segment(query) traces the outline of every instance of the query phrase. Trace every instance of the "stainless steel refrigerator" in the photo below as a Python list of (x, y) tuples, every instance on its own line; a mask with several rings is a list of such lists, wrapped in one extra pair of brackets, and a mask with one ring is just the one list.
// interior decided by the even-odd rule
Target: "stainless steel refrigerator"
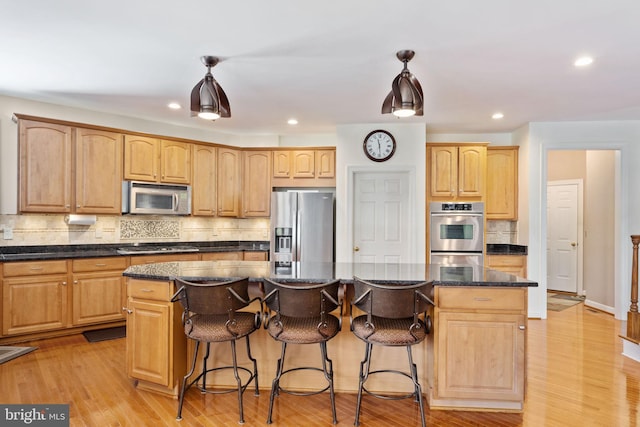
[(271, 239), (270, 258), (278, 267), (285, 268), (290, 267), (292, 262), (334, 262), (334, 193), (327, 192), (281, 191), (272, 193), (271, 206)]

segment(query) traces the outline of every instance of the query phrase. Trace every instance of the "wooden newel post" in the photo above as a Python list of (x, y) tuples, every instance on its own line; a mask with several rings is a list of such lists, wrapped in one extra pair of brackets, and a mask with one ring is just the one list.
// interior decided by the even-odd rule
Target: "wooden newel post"
[(631, 239), (633, 244), (632, 272), (631, 285), (631, 303), (627, 318), (627, 336), (636, 341), (640, 341), (640, 315), (638, 312), (638, 249), (640, 242), (640, 235), (631, 235)]

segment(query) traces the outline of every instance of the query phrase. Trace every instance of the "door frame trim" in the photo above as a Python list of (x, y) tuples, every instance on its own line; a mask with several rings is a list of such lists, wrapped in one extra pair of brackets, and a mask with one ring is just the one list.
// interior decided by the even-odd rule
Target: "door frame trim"
[[(362, 173), (374, 173), (378, 174), (399, 173), (403, 173), (407, 174), (409, 183), (408, 196), (409, 221), (410, 223), (408, 230), (420, 228), (416, 226), (416, 207), (417, 203), (416, 190), (416, 168), (413, 166), (403, 166), (389, 167), (382, 169), (377, 167), (361, 166), (347, 166), (347, 201), (346, 205), (347, 209), (346, 216), (348, 220), (345, 239), (346, 243), (345, 250), (348, 250), (350, 263), (353, 259), (353, 245), (354, 221), (355, 181), (356, 175)], [(409, 243), (409, 263), (424, 263), (425, 260), (417, 260), (418, 252), (416, 234), (409, 231), (408, 235)]]
[[(576, 289), (578, 295), (584, 295), (583, 270), (584, 255), (583, 251), (584, 223), (584, 210), (583, 187), (583, 179), (569, 179), (567, 180), (563, 180), (547, 181), (547, 190), (549, 186), (577, 185), (577, 245), (576, 280)], [(549, 226), (547, 221), (547, 231)], [(549, 272), (547, 270), (547, 278)]]

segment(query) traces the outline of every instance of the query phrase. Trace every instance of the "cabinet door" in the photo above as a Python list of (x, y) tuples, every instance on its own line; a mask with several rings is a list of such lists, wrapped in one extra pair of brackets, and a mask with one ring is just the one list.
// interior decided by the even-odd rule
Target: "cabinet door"
[(124, 314), (122, 310), (123, 302), (123, 279), (122, 272), (104, 272), (98, 273), (75, 274), (73, 277), (72, 296), (72, 320), (74, 325), (80, 325), (111, 321), (124, 320)]
[(458, 178), (457, 197), (480, 199), (484, 197), (486, 174), (486, 147), (482, 146), (460, 146), (458, 149)]
[(72, 147), (72, 136), (71, 127), (27, 120), (19, 120), (19, 160), (20, 166), (19, 199), (19, 207), (21, 212), (34, 212), (67, 213), (71, 211)]
[(293, 178), (315, 178), (315, 155), (314, 150), (298, 150), (292, 152), (292, 167), (293, 169), (292, 174)]
[(335, 150), (317, 150), (315, 154), (316, 167), (315, 167), (317, 179), (330, 179), (335, 178)]
[(3, 280), (3, 291), (2, 310), (3, 314), (2, 331), (3, 335), (11, 335), (44, 331), (65, 328), (67, 324), (67, 275), (57, 275), (55, 276), (34, 276), (27, 279), (7, 278)]
[(487, 314), (463, 312), (442, 312), (438, 314), (437, 333), (437, 394), (439, 398), (522, 401), (524, 396), (525, 370), (525, 316), (521, 314)]
[(489, 268), (505, 272), (521, 277), (526, 278), (527, 257), (524, 255), (487, 255), (486, 258), (488, 268)]
[(149, 181), (154, 182), (158, 181), (159, 145), (157, 139), (130, 135), (125, 135), (124, 150), (124, 178), (127, 180), (132, 180)]
[(170, 331), (171, 311), (170, 302), (153, 301), (133, 299), (129, 298), (128, 303), (129, 313), (126, 324), (127, 372), (130, 377), (158, 384), (166, 387), (170, 387), (170, 364), (169, 357), (171, 353), (170, 342)]
[(273, 178), (291, 178), (291, 152), (287, 151), (273, 151)]
[(199, 145), (195, 144), (193, 151), (193, 161), (192, 200), (193, 206), (192, 213), (196, 216), (216, 216), (216, 181), (217, 175), (216, 148), (212, 146)]
[(429, 190), (431, 198), (449, 198), (454, 197), (457, 191), (458, 161), (458, 151), (456, 146), (438, 146), (436, 147), (428, 147), (428, 162), (430, 182)]
[(228, 260), (243, 260), (243, 253), (239, 251), (233, 252), (213, 252), (205, 253), (201, 254), (201, 260), (205, 261)]
[(271, 190), (271, 152), (267, 151), (245, 151), (243, 154), (243, 179), (242, 208), (244, 217), (270, 217)]
[(487, 219), (518, 220), (518, 146), (514, 147), (489, 147), (487, 151), (487, 182), (486, 203), (485, 210)]
[(217, 198), (218, 216), (235, 217), (239, 217), (240, 181), (240, 151), (234, 149), (222, 148), (218, 148), (217, 189)]
[(121, 210), (122, 178), (122, 134), (79, 128), (75, 131), (75, 156), (76, 168), (75, 191), (75, 213), (120, 214)]
[(161, 140), (160, 155), (160, 170), (161, 174), (160, 179), (161, 182), (173, 183), (190, 184), (191, 180), (191, 144), (182, 142)]

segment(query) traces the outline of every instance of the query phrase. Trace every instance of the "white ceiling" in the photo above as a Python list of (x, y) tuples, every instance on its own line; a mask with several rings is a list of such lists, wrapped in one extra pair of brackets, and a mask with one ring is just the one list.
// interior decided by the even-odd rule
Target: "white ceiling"
[[(640, 119), (640, 4), (635, 0), (439, 0), (328, 0), (313, 2), (294, 0), (179, 1), (117, 0), (93, 1), (81, 0), (0, 0), (0, 94), (236, 134), (285, 134), (334, 132), (338, 124), (397, 122), (425, 123), (429, 132), (509, 132), (529, 121)], [(408, 68), (421, 82), (425, 95), (424, 116), (402, 119), (380, 113), (382, 103), (402, 65), (394, 54), (403, 48), (417, 51)], [(190, 116), (188, 108), (190, 90), (207, 72), (199, 59), (206, 54), (224, 58), (211, 72), (230, 98), (232, 118), (208, 122)], [(575, 68), (572, 61), (584, 53), (596, 59), (589, 68)], [(184, 108), (175, 112), (166, 107), (170, 101), (179, 101)], [(506, 116), (497, 122), (490, 117), (498, 110)], [(300, 120), (296, 127), (285, 124), (291, 116)]]

